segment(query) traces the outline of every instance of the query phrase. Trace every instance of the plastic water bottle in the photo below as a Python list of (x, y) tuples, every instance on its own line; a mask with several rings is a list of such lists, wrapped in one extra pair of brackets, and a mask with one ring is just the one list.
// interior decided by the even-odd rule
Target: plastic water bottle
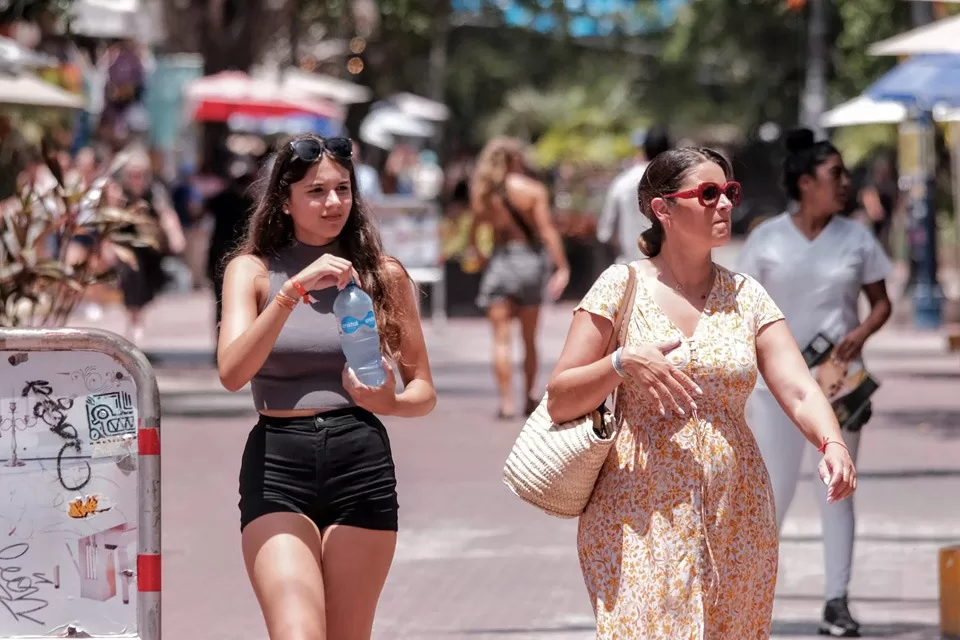
[(362, 383), (370, 387), (378, 387), (387, 382), (380, 349), (380, 340), (372, 300), (368, 294), (360, 289), (352, 279), (349, 284), (338, 294), (333, 303), (333, 311), (338, 321), (340, 342), (348, 364)]

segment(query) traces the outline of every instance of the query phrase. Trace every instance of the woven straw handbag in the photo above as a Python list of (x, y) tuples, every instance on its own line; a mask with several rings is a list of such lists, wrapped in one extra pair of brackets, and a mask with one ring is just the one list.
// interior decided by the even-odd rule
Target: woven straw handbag
[[(509, 489), (521, 499), (550, 515), (563, 518), (575, 518), (582, 514), (591, 496), (601, 468), (610, 451), (618, 431), (618, 421), (615, 415), (616, 395), (614, 390), (612, 414), (603, 404), (596, 410), (569, 422), (558, 424), (551, 419), (547, 410), (547, 394), (526, 421), (507, 459), (503, 472), (503, 480)], [(635, 303), (636, 281), (637, 275), (634, 267), (629, 264), (629, 277), (606, 352), (608, 354), (624, 341)]]

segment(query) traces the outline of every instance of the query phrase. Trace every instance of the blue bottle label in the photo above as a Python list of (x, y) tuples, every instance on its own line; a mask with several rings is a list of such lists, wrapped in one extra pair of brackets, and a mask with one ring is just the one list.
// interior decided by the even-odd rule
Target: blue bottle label
[(352, 316), (344, 317), (340, 324), (341, 331), (346, 334), (351, 334), (355, 332), (363, 325), (376, 330), (376, 321), (374, 311), (369, 311), (361, 321)]
[(360, 322), (356, 318), (351, 316), (346, 316), (341, 322), (341, 331), (346, 334), (351, 334), (358, 330), (360, 326)]

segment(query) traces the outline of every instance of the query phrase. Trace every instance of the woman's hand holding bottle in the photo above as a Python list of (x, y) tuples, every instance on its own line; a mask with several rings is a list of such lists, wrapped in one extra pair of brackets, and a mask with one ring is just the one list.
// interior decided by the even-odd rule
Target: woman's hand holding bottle
[(283, 294), (296, 298), (302, 297), (302, 292), (296, 287), (297, 283), (306, 291), (319, 290), (334, 286), (340, 291), (352, 280), (359, 281), (359, 276), (349, 260), (329, 254), (325, 254), (309, 265), (283, 286)]

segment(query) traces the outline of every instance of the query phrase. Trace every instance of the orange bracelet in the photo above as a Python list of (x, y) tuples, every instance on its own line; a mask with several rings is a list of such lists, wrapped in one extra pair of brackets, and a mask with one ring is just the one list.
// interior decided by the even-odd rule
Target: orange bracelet
[(297, 300), (280, 292), (278, 292), (275, 297), (275, 299), (279, 305), (291, 311), (295, 309), (298, 302)]
[(294, 288), (301, 297), (304, 304), (309, 303), (309, 293), (297, 279), (294, 277), (289, 280)]
[(837, 441), (832, 441), (825, 437), (822, 442), (821, 446), (818, 449), (818, 453), (825, 454), (826, 447), (830, 444), (836, 444), (841, 446), (849, 452), (849, 450), (845, 444), (841, 442)]

